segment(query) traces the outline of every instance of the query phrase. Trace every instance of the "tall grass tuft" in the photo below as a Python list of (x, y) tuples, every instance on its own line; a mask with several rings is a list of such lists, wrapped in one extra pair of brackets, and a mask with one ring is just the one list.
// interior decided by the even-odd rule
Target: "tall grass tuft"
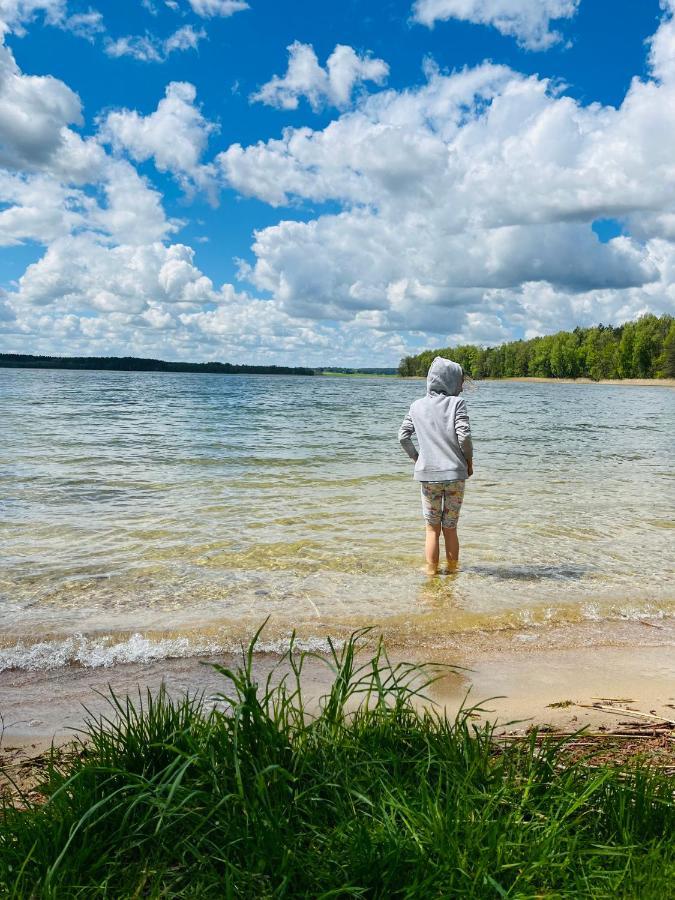
[(310, 897), (429, 898), (666, 898), (675, 878), (673, 781), (650, 769), (593, 768), (563, 759), (564, 745), (559, 739), (532, 739), (505, 749), (497, 746), (491, 725), (475, 726), (468, 708), (453, 720), (416, 701), (436, 676), (432, 667), (391, 663), (381, 642), (363, 661), (368, 630), (361, 630), (339, 649), (331, 644), (332, 687), (315, 715), (309, 715), (302, 696), (302, 669), (309, 655), (291, 647), (285, 657), (286, 676), (256, 684), (253, 668), (256, 634), (236, 671), (217, 665), (225, 684), (216, 709), (201, 696), (171, 699), (165, 691), (122, 700), (111, 692), (109, 716), (88, 716), (79, 754), (64, 764), (53, 754), (42, 789), (48, 801), (3, 807), (0, 837), (0, 895), (15, 898), (161, 897), (266, 898)]

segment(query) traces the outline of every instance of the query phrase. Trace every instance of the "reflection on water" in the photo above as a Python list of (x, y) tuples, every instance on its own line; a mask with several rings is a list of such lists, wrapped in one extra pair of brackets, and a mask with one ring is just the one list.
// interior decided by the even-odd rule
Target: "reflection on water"
[(458, 572), (429, 581), (421, 572), (422, 531), (417, 487), (395, 437), (401, 417), (423, 386), (418, 380), (213, 376), (174, 374), (0, 370), (0, 538), (3, 548), (0, 607), (5, 627), (0, 642), (0, 666), (44, 659), (115, 660), (129, 654), (181, 655), (237, 645), (269, 614), (271, 644), (295, 630), (310, 643), (375, 622), (399, 645), (444, 641), (464, 630), (674, 613), (673, 569), (675, 395), (671, 390), (590, 385), (482, 383), (467, 397), (475, 433), (477, 474), (468, 484), (460, 525), (462, 560)]

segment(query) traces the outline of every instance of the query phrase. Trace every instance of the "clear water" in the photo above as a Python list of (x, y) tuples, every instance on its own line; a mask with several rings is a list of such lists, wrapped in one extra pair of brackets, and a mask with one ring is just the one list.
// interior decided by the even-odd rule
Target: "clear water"
[(0, 369), (0, 616), (0, 667), (41, 668), (75, 663), (90, 665), (217, 652), (239, 646), (269, 616), (261, 648), (274, 648), (294, 630), (306, 645), (322, 647), (328, 634), (338, 637), (364, 624), (376, 624), (397, 647), (441, 646), (463, 634), (528, 626), (675, 614), (675, 392), (667, 388), (484, 382), (467, 395), (476, 448), (475, 477), (469, 481), (460, 523), (462, 565), (457, 575), (428, 579), (422, 572), (423, 525), (411, 465), (397, 444), (397, 429), (410, 402), (423, 392), (423, 381), (398, 379), (79, 372)]

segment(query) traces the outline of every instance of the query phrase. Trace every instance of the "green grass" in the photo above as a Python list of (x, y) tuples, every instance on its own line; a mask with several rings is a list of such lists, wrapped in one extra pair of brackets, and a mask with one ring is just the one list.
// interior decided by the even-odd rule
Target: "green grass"
[(622, 771), (566, 762), (560, 740), (537, 738), (500, 750), (490, 726), (476, 727), (468, 709), (452, 721), (413, 702), (434, 676), (431, 668), (390, 663), (381, 644), (364, 664), (358, 653), (367, 635), (359, 631), (330, 661), (335, 679), (318, 715), (305, 712), (300, 683), (305, 654), (289, 651), (290, 677), (257, 686), (253, 673), (254, 639), (236, 672), (222, 668), (225, 710), (214, 710), (198, 696), (172, 700), (163, 691), (135, 702), (110, 695), (110, 717), (89, 716), (82, 753), (64, 764), (54, 755), (44, 787), (48, 802), (21, 810), (5, 805), (0, 836), (0, 895), (14, 898), (129, 897), (212, 897), (551, 898), (665, 898), (671, 895), (675, 869), (673, 782), (647, 768)]

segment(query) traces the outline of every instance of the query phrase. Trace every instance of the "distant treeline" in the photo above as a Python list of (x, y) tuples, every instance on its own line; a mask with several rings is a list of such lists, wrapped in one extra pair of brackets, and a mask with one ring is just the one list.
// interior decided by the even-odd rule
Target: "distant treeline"
[(589, 328), (576, 328), (571, 332), (559, 332), (553, 335), (511, 342), (488, 348), (470, 345), (431, 350), (401, 360), (398, 371), (401, 376), (425, 376), (435, 356), (450, 358), (459, 363), (468, 375), (476, 378), (543, 377), (607, 379), (675, 377), (675, 319), (669, 315), (658, 317), (648, 313), (635, 321), (615, 327), (602, 325)]
[(317, 374), (339, 374), (352, 375), (356, 374), (363, 375), (396, 375), (398, 371), (396, 368), (362, 368), (324, 367), (315, 369)]
[(314, 375), (314, 369), (302, 367), (287, 367), (271, 365), (240, 365), (216, 362), (198, 363), (177, 362), (129, 357), (55, 357), (0, 353), (0, 367), (64, 369), (121, 371), (158, 372), (181, 372), (227, 374), (269, 374), (292, 375)]

